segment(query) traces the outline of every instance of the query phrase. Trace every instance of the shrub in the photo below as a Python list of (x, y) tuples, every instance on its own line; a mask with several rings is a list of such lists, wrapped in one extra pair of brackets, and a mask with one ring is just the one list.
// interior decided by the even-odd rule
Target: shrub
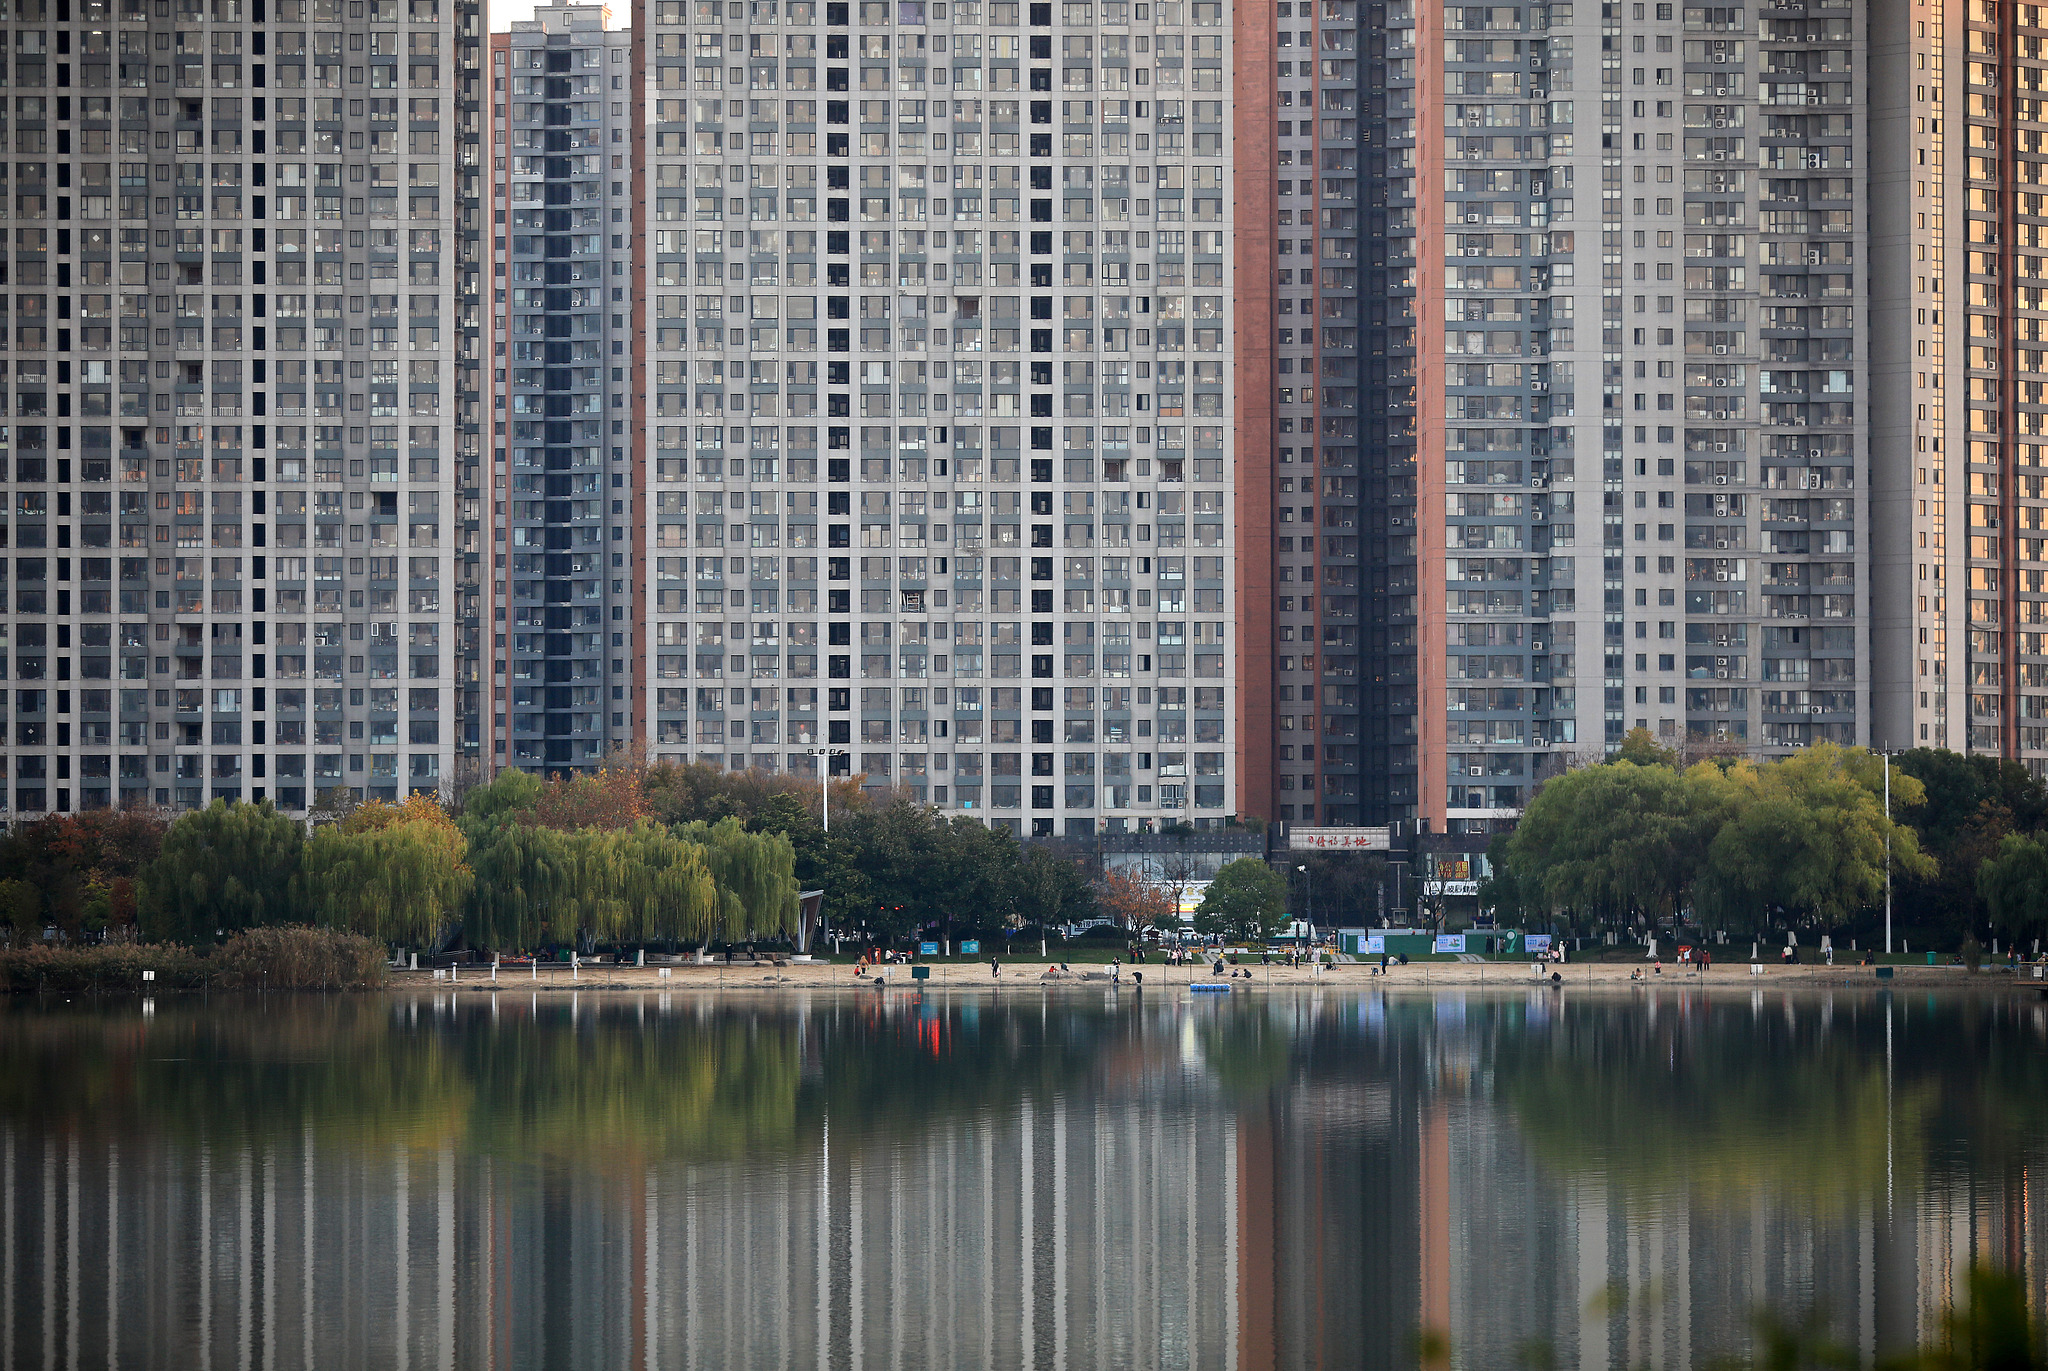
[(154, 970), (156, 987), (164, 989), (196, 988), (205, 985), (206, 962), (189, 949), (173, 945), (114, 944), (89, 946), (31, 944), (0, 951), (0, 989), (9, 992), (46, 992), (73, 993), (140, 990), (143, 970)]
[(212, 984), (229, 989), (354, 989), (382, 985), (387, 968), (383, 947), (360, 935), (303, 926), (252, 928), (228, 940), (209, 958)]
[(205, 957), (182, 946), (115, 944), (93, 946), (35, 945), (0, 950), (0, 991), (57, 993), (134, 992), (144, 989), (143, 971), (156, 972), (151, 990), (228, 989), (322, 990), (366, 988), (382, 985), (386, 968), (384, 952), (377, 944), (357, 935), (299, 926), (253, 929), (237, 935)]

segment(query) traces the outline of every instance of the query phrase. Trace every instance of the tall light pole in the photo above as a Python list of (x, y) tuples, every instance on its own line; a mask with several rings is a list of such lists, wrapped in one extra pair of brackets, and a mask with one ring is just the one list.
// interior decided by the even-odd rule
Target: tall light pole
[(1305, 865), (1297, 865), (1297, 870), (1304, 875), (1307, 889), (1307, 919), (1310, 940), (1313, 941), (1315, 926), (1313, 920), (1313, 872)]
[(810, 755), (820, 759), (819, 764), (821, 787), (821, 826), (824, 833), (829, 833), (829, 757), (847, 755), (848, 750), (844, 748), (822, 747), (807, 748)]

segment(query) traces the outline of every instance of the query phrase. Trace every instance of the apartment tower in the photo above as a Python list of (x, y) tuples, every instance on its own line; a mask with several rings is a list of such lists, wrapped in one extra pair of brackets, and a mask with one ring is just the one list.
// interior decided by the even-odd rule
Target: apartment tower
[(638, 559), (629, 540), (628, 381), (634, 357), (632, 254), (638, 225), (629, 191), (633, 101), (629, 34), (608, 28), (609, 11), (599, 6), (553, 5), (491, 37), (492, 334), (487, 499), (492, 512), (491, 651), (488, 719), (479, 719), (494, 769), (508, 765), (553, 774), (593, 770), (610, 750), (632, 744), (636, 701), (627, 664), (635, 648)]
[(806, 775), (826, 764), (1030, 837), (1217, 825), (1238, 809), (1235, 544), (1231, 151), (1233, 31), (1221, 0), (655, 0), (635, 10), (638, 200), (646, 214), (631, 468), (643, 482), (636, 546), (647, 576), (638, 665), (653, 756)]
[(459, 253), (465, 199), (475, 194), (460, 158), (465, 70), (473, 71), (478, 6), (446, 0), (23, 0), (0, 23), (8, 60), (4, 291), (9, 316), (0, 364), (7, 511), (5, 628), (10, 644), (5, 792), (17, 818), (132, 802), (189, 808), (222, 797), (305, 811), (325, 789), (367, 799), (444, 786), (458, 758), (455, 483), (466, 381), (457, 353), (470, 278)]
[(1870, 8), (1835, 0), (1756, 7), (1641, 2), (1423, 6), (1276, 0), (1275, 244), (1268, 262), (1240, 258), (1240, 282), (1266, 270), (1274, 281), (1275, 781), (1267, 813), (1298, 822), (1399, 824), (1457, 838), (1473, 854), (1515, 820), (1537, 782), (1641, 728), (1664, 747), (1777, 755), (1816, 741), (1871, 742), (1871, 683)]

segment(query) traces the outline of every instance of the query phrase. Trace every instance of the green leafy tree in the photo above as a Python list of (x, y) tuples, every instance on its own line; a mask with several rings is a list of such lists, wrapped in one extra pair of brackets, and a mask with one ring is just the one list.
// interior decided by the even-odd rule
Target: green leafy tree
[[(597, 935), (624, 946), (706, 940), (717, 931), (722, 903), (708, 850), (657, 824), (644, 821), (629, 829), (578, 835), (586, 844), (585, 877), (597, 890), (593, 923)], [(772, 855), (774, 840), (748, 835), (767, 844)]]
[(2015, 943), (2028, 936), (2040, 936), (2048, 922), (2048, 837), (2008, 834), (2001, 841), (1994, 856), (1977, 870), (1976, 884), (1993, 922), (2011, 935)]
[(435, 944), (461, 914), (474, 875), (466, 863), (467, 839), (434, 798), (414, 795), (401, 805), (370, 804), (355, 809), (342, 824), (321, 828), (308, 840), (302, 860), (301, 901), (320, 923), (404, 947)]
[(269, 802), (231, 804), (217, 799), (209, 807), (184, 815), (167, 830), (159, 856), (141, 873), (140, 910), (143, 934), (151, 941), (210, 942), (222, 934), (263, 925), (293, 921), (293, 888), (300, 869), (305, 834), (299, 823), (276, 812)]
[[(1758, 919), (1773, 909), (1820, 927), (1837, 927), (1883, 895), (1887, 852), (1899, 872), (1931, 876), (1936, 864), (1921, 852), (1914, 829), (1884, 817), (1884, 759), (1865, 750), (1822, 743), (1763, 766), (1737, 762), (1722, 773), (1727, 817), (1714, 834), (1700, 882), (1698, 906), (1704, 921), (1726, 928), (1756, 928)], [(1891, 782), (1895, 808), (1912, 809), (1925, 798), (1918, 781), (1894, 769)]]
[(472, 789), (463, 798), (462, 821), (473, 830), (477, 826), (501, 824), (528, 815), (539, 802), (545, 783), (539, 776), (521, 770), (507, 769), (487, 784)]
[(1194, 917), (1198, 932), (1261, 940), (1275, 935), (1283, 920), (1286, 907), (1287, 884), (1285, 878), (1260, 859), (1248, 857), (1226, 863), (1208, 886)]
[(570, 901), (576, 854), (569, 834), (521, 823), (510, 823), (488, 831), (471, 848), (469, 859), (475, 874), (474, 892), (465, 919), (465, 936), (472, 946), (532, 950), (550, 941), (565, 942), (575, 939), (577, 926)]
[(1095, 916), (1097, 912), (1096, 898), (1080, 862), (1059, 855), (1044, 845), (1034, 844), (1024, 852), (1015, 869), (1017, 911), (1025, 922), (1047, 927), (1071, 924)]
[(1640, 766), (1664, 766), (1676, 768), (1679, 762), (1678, 753), (1657, 745), (1646, 727), (1636, 727), (1625, 735), (1612, 760), (1625, 761)]
[(1559, 910), (1585, 919), (1632, 921), (1665, 917), (1683, 905), (1714, 830), (1718, 809), (1713, 768), (1680, 772), (1662, 763), (1640, 764), (1619, 760), (1552, 778), (1537, 791), (1505, 849), (1504, 877), (1533, 918)]
[(714, 824), (694, 823), (681, 827), (679, 836), (702, 847), (718, 890), (719, 906), (712, 937), (729, 941), (752, 937), (773, 938), (796, 932), (798, 915), (793, 846), (785, 835), (749, 832), (737, 818), (728, 816)]
[(1987, 922), (1987, 910), (1976, 879), (1978, 869), (1996, 855), (2007, 833), (2036, 833), (2048, 826), (2048, 789), (2019, 762), (1982, 755), (1966, 755), (1942, 749), (1917, 748), (1895, 757), (1896, 769), (1921, 783), (1926, 799), (1917, 809), (1903, 806), (1894, 792), (1894, 814), (1910, 817), (1924, 851), (1938, 862), (1931, 877), (1906, 876), (1896, 883), (1897, 916), (1901, 927), (1915, 930), (1916, 937), (1948, 942)]

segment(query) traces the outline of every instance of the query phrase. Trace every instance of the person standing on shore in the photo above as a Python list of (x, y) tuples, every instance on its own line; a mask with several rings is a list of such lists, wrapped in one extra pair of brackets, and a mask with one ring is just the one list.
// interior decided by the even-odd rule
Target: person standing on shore
[(992, 957), (990, 963), (992, 978), (999, 980), (1001, 975), (1000, 963), (998, 959)]

